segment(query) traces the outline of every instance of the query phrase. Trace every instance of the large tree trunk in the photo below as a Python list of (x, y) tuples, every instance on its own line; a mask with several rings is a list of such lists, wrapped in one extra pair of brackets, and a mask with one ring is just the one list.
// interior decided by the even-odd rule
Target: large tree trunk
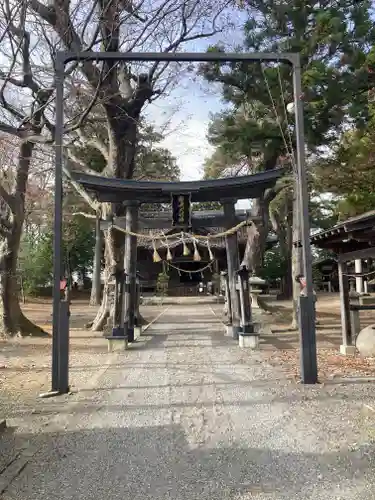
[(100, 227), (101, 214), (97, 215), (95, 230), (95, 244), (93, 264), (93, 269), (92, 284), (90, 298), (90, 305), (100, 305), (101, 293), (101, 273), (102, 251), (102, 242), (103, 244), (102, 233)]
[(45, 331), (27, 319), (22, 313), (19, 301), (19, 287), (17, 277), (17, 270), (18, 256), (25, 213), (24, 208), (25, 195), (32, 152), (34, 147), (32, 143), (25, 142), (20, 145), (19, 155), (14, 194), (9, 194), (4, 201), (8, 204), (7, 215), (3, 216), (6, 221), (6, 231), (2, 231), (0, 242), (0, 335), (5, 336), (20, 335), (24, 336), (29, 335), (48, 335)]
[(0, 251), (0, 309), (1, 313), (0, 318), (0, 334), (5, 337), (17, 335), (26, 336), (30, 335), (39, 336), (44, 336), (48, 335), (44, 330), (27, 319), (22, 312), (19, 299), (19, 284), (17, 278), (17, 266), (19, 243), (22, 230), (16, 224), (8, 238), (2, 240)]
[[(124, 273), (125, 234), (116, 230), (110, 229), (104, 233), (105, 251), (105, 261), (103, 293), (100, 307), (92, 325), (93, 331), (103, 331), (106, 327), (108, 319), (116, 310), (117, 316), (123, 314), (123, 310), (124, 300), (123, 293), (119, 293), (115, 304), (111, 304), (111, 293), (113, 286), (114, 275)], [(131, 118), (123, 112), (122, 115), (127, 117), (121, 120), (116, 118), (117, 115), (109, 119), (112, 129), (110, 136), (110, 158), (106, 170), (106, 175), (118, 178), (131, 178), (133, 174), (136, 146), (137, 124), (140, 116), (137, 113), (133, 114)], [(103, 204), (102, 217), (109, 220), (113, 215), (120, 216), (124, 215), (124, 208), (122, 204), (117, 205)], [(116, 113), (121, 116), (121, 110), (115, 109)], [(114, 321), (119, 323), (119, 316)]]
[[(105, 255), (104, 282), (102, 298), (100, 307), (92, 325), (92, 330), (97, 331), (102, 331), (106, 329), (108, 319), (113, 316), (114, 311), (117, 311), (117, 314), (122, 314), (122, 307), (124, 302), (122, 293), (118, 293), (116, 304), (110, 300), (113, 295), (115, 277), (116, 273), (120, 273), (124, 271), (124, 251), (125, 239), (124, 234), (111, 229), (106, 231), (104, 235), (105, 249)], [(107, 209), (112, 210), (108, 206)]]
[(278, 238), (280, 253), (283, 262), (285, 263), (284, 274), (281, 281), (280, 299), (291, 299), (293, 295), (292, 259), (293, 235), (293, 201), (289, 195), (288, 197), (288, 192), (284, 192), (283, 205), (277, 207), (270, 211), (270, 220), (273, 228)]
[(261, 219), (260, 221), (249, 226), (248, 231), (248, 236), (244, 255), (242, 263), (254, 274), (258, 274), (261, 269), (263, 264), (263, 259), (266, 246), (266, 242), (269, 229), (269, 201), (264, 198), (254, 199), (251, 211), (251, 216)]

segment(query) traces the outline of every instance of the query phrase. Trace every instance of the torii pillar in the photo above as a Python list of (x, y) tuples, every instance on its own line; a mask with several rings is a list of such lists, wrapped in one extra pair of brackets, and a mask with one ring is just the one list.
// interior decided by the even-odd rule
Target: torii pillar
[[(137, 286), (136, 282), (137, 278), (137, 237), (127, 233), (125, 237), (124, 269), (126, 274), (126, 279), (124, 299), (124, 325), (125, 335), (130, 343), (135, 340), (134, 336), (135, 318), (137, 303), (136, 292), (137, 294)], [(138, 228), (138, 220), (139, 204), (136, 202), (128, 202), (126, 206), (126, 230), (136, 233)]]
[[(239, 296), (237, 289), (238, 280), (237, 275), (237, 271), (240, 267), (237, 232), (232, 234), (227, 235), (225, 239), (226, 243), (227, 262), (228, 278), (228, 282), (230, 294), (232, 318), (232, 322), (231, 326), (232, 330), (232, 337), (237, 340), (239, 337), (239, 333), (241, 328), (240, 323), (241, 316)], [(236, 200), (231, 199), (223, 201), (224, 212), (226, 229), (229, 229), (235, 226), (236, 222), (235, 206)]]

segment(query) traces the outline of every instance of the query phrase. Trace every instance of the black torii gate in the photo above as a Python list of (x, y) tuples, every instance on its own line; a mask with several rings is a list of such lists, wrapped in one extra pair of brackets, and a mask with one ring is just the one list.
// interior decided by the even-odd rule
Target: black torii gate
[[(76, 172), (71, 173), (73, 179), (89, 192), (93, 193), (98, 201), (117, 204), (122, 204), (126, 206), (126, 217), (115, 217), (109, 221), (101, 221), (100, 227), (106, 228), (111, 225), (121, 227), (129, 232), (136, 233), (139, 226), (139, 207), (145, 203), (170, 203), (172, 199), (180, 196), (189, 199), (191, 203), (217, 201), (221, 203), (224, 209), (223, 213), (210, 217), (188, 216), (189, 224), (192, 228), (197, 224), (202, 225), (202, 220), (212, 226), (219, 223), (223, 228), (230, 229), (238, 224), (239, 218), (235, 209), (236, 202), (240, 199), (260, 198), (266, 189), (272, 188), (284, 172), (284, 169), (276, 169), (247, 176), (212, 180), (181, 182), (158, 182), (127, 180), (103, 177)], [(227, 261), (230, 296), (232, 314), (231, 319), (230, 332), (234, 338), (238, 338), (238, 333), (240, 329), (240, 306), (236, 290), (237, 278), (236, 274), (239, 269), (239, 261), (237, 233), (226, 236)], [(126, 310), (119, 313), (128, 319), (124, 323), (124, 335), (132, 339), (134, 327), (133, 320), (134, 316), (132, 296), (135, 291), (135, 283), (137, 238), (126, 233), (126, 243), (127, 249), (124, 262), (127, 284), (125, 294), (129, 297), (125, 301)], [(154, 227), (160, 227), (160, 221), (154, 219)]]
[[(54, 226), (54, 269), (52, 367), (52, 390), (50, 395), (65, 393), (69, 391), (68, 376), (68, 353), (69, 329), (63, 326), (65, 306), (60, 298), (60, 281), (62, 274), (61, 248), (62, 244), (62, 207), (63, 185), (62, 179), (64, 123), (63, 116), (65, 65), (71, 61), (104, 60), (120, 61), (197, 62), (233, 62), (270, 61), (286, 63), (292, 65), (294, 89), (294, 106), (296, 129), (296, 147), (297, 185), (299, 208), (301, 215), (301, 235), (299, 243), (301, 247), (303, 260), (303, 269), (306, 280), (306, 296), (300, 298), (301, 362), (301, 377), (303, 383), (316, 383), (317, 378), (315, 334), (315, 319), (311, 259), (309, 214), (307, 181), (305, 163), (304, 138), (300, 54), (296, 53), (178, 53), (92, 52), (87, 51), (75, 52), (56, 52), (55, 69), (56, 95), (56, 116), (55, 139), (56, 151)], [(229, 221), (233, 221), (235, 217), (233, 198), (243, 196), (243, 191), (234, 179), (225, 179), (219, 198), (223, 201), (225, 218)], [(118, 179), (103, 179), (103, 183), (98, 191), (103, 197), (106, 190), (110, 199), (116, 201), (116, 193), (119, 189)], [(206, 199), (217, 200), (216, 186), (206, 184), (207, 192), (211, 192), (210, 198), (200, 197), (199, 193), (204, 184), (211, 181), (196, 182), (197, 201), (202, 201)], [(227, 241), (227, 254), (235, 256), (236, 236), (232, 235)], [(122, 187), (122, 191), (128, 191), (126, 198), (122, 192), (122, 199), (129, 199), (129, 207), (135, 207), (131, 202), (138, 202), (129, 192), (135, 184), (128, 184), (128, 188)], [(176, 193), (184, 192), (188, 193), (190, 188), (189, 183), (180, 183)], [(155, 189), (154, 194), (161, 194), (155, 183), (150, 183), (147, 195)], [(236, 269), (234, 259), (228, 267), (228, 273)], [(233, 196), (232, 200), (228, 199), (228, 192)]]

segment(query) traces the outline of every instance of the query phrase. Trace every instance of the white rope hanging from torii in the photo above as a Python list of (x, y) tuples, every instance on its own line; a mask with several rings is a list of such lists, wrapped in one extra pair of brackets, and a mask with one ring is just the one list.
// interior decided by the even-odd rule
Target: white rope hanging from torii
[(168, 240), (174, 239), (173, 246), (183, 245), (183, 256), (190, 256), (190, 250), (187, 245), (187, 243), (192, 243), (194, 247), (193, 260), (196, 261), (200, 261), (201, 259), (197, 245), (198, 242), (207, 246), (210, 259), (212, 261), (215, 259), (211, 249), (210, 240), (213, 240), (226, 237), (226, 236), (237, 233), (241, 228), (253, 224), (252, 220), (247, 220), (241, 222), (235, 226), (219, 233), (204, 235), (205, 236), (181, 231), (180, 235), (175, 233), (168, 235), (164, 233), (155, 235), (150, 232), (150, 235), (142, 234), (127, 230), (114, 224), (110, 227), (133, 237), (142, 238), (151, 241), (153, 250), (153, 261), (156, 263), (162, 261), (161, 257), (156, 246), (156, 241), (165, 241), (164, 245), (167, 249), (167, 261), (173, 260), (173, 257), (170, 251), (171, 245)]
[[(241, 222), (235, 226), (224, 231), (219, 233), (214, 233), (205, 235), (201, 235), (192, 233), (188, 233), (183, 231), (179, 234), (187, 239), (193, 239), (205, 241), (212, 239), (222, 238), (229, 235), (234, 234), (240, 230), (243, 227), (253, 224), (252, 220), (247, 220)], [(171, 234), (148, 234), (134, 232), (121, 227), (113, 223), (110, 227), (124, 233), (125, 234), (139, 238), (142, 238), (151, 241), (174, 239), (178, 238), (177, 233)]]
[(214, 262), (214, 260), (208, 263), (208, 264), (201, 268), (196, 270), (188, 270), (180, 268), (168, 262), (167, 263), (168, 267), (170, 267), (176, 270), (180, 273), (180, 272), (188, 274), (201, 273), (206, 270), (210, 268), (212, 269), (212, 266)]
[[(193, 243), (194, 247), (194, 260), (201, 260), (197, 246), (198, 243), (207, 247), (210, 259), (214, 261), (214, 257), (211, 248), (212, 245), (216, 245), (214, 240), (226, 238), (225, 237), (236, 233), (244, 227), (252, 226), (253, 222), (250, 218), (224, 231), (217, 233), (213, 233), (205, 235), (201, 235), (182, 231), (180, 233), (166, 234), (163, 232), (158, 234), (154, 234), (150, 231), (149, 235), (128, 230), (112, 223), (109, 229), (114, 229), (128, 235), (141, 239), (147, 240), (151, 243), (154, 253), (154, 262), (159, 262), (162, 260), (156, 248), (156, 241), (160, 242), (165, 241), (161, 248), (166, 247), (167, 249), (167, 260), (169, 261), (173, 259), (170, 249), (183, 244), (183, 255), (186, 256), (190, 255), (190, 251), (186, 244)], [(89, 215), (78, 211), (72, 215), (82, 215), (87, 217)], [(97, 218), (93, 215), (88, 218)], [(173, 243), (169, 241), (173, 239)]]

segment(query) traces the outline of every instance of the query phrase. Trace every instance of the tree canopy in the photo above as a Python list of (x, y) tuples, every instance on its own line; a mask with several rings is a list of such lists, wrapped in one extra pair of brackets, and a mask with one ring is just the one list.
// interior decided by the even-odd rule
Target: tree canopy
[[(375, 27), (371, 19), (371, 1), (351, 2), (347, 1), (314, 3), (298, 0), (279, 4), (269, 0), (247, 2), (250, 12), (244, 31), (243, 45), (238, 50), (252, 51), (297, 52), (301, 53), (302, 78), (306, 141), (310, 151), (319, 151), (321, 147), (335, 142), (344, 124), (352, 123), (361, 130), (367, 125), (369, 118), (368, 106), (369, 70), (373, 63), (374, 55)], [(205, 64), (200, 68), (207, 81), (222, 83), (223, 97), (230, 107), (213, 117), (209, 133), (210, 142), (217, 148), (213, 156), (207, 161), (206, 174), (214, 174), (220, 171), (219, 165), (237, 168), (241, 173), (241, 167), (253, 170), (257, 168), (273, 168), (282, 157), (293, 152), (294, 142), (294, 116), (286, 112), (286, 107), (293, 99), (291, 68), (285, 64), (261, 64), (255, 63)], [(224, 51), (225, 47), (217, 46), (210, 49), (214, 51)]]
[(355, 128), (346, 131), (330, 153), (330, 157), (316, 160), (314, 182), (317, 190), (330, 192), (336, 199), (336, 212), (338, 219), (342, 220), (374, 209), (375, 202), (375, 109), (372, 103), (369, 107), (370, 115), (370, 120), (365, 130), (359, 130)]
[[(366, 148), (371, 141), (369, 134), (372, 119), (368, 103), (368, 90), (374, 83), (374, 64), (375, 28), (371, 18), (373, 5), (368, 1), (311, 2), (296, 0), (282, 3), (271, 0), (250, 0), (241, 4), (249, 17), (244, 27), (243, 43), (235, 50), (249, 52), (299, 52), (301, 57), (302, 93), (306, 145), (310, 187), (313, 196), (310, 205), (311, 222), (314, 228), (325, 228), (335, 222), (343, 210), (341, 205), (355, 202), (358, 210), (372, 203), (372, 176), (368, 169), (370, 157)], [(299, 247), (292, 244), (299, 236), (300, 221), (294, 190), (295, 120), (290, 108), (293, 98), (293, 81), (291, 67), (283, 62), (257, 62), (207, 63), (200, 65), (200, 72), (208, 82), (221, 85), (224, 109), (212, 116), (207, 138), (215, 150), (205, 163), (205, 177), (241, 175), (283, 166), (286, 174), (273, 190), (265, 194), (264, 200), (253, 200), (253, 214), (262, 218), (259, 229), (263, 242), (271, 226), (279, 237), (281, 259), (292, 262), (293, 271), (285, 267), (287, 273), (298, 273), (301, 265)], [(349, 187), (358, 150), (362, 151), (362, 164), (367, 176), (357, 175), (358, 183), (369, 181), (366, 189), (344, 192), (344, 183)], [(226, 51), (224, 44), (210, 47), (211, 51)], [(345, 167), (336, 178), (336, 170), (345, 162)], [(255, 250), (248, 244), (245, 257)], [(336, 185), (341, 175), (344, 179), (340, 188)], [(343, 145), (345, 141), (350, 142), (350, 152)], [(349, 153), (353, 161), (341, 159)], [(330, 192), (332, 197), (327, 199), (325, 194)]]
[[(145, 119), (142, 119), (140, 127), (138, 129), (135, 156), (134, 178), (141, 180), (178, 180), (180, 176), (179, 168), (176, 160), (168, 149), (160, 145), (164, 138), (161, 133), (156, 131), (154, 126), (146, 123)], [(73, 156), (76, 160), (80, 160), (76, 164), (77, 168), (84, 168), (88, 167), (94, 172), (104, 174), (107, 162), (102, 152), (95, 146), (88, 144), (80, 144), (72, 149)], [(102, 135), (101, 127), (96, 126), (95, 134)]]

